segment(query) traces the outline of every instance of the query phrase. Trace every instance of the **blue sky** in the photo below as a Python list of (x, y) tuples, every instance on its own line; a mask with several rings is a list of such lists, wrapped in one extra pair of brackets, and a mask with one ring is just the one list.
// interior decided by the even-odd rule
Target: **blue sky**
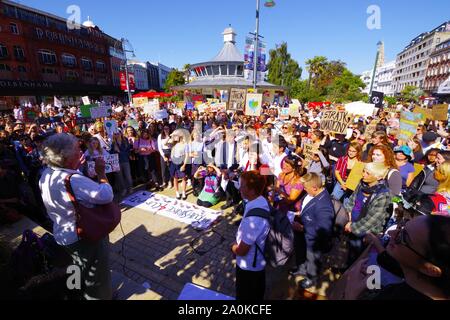
[[(349, 69), (356, 73), (371, 69), (374, 63), (377, 41), (384, 40), (386, 49), (386, 61), (395, 60), (396, 55), (416, 36), (425, 31), (429, 31), (444, 22), (450, 20), (450, 0), (334, 0), (276, 0), (275, 8), (266, 8), (262, 6), (260, 32), (265, 38), (269, 49), (285, 40), (288, 44), (290, 53), (303, 66), (306, 59), (318, 55), (323, 55), (333, 60), (340, 59), (348, 64)], [(139, 0), (117, 1), (93, 0), (22, 0), (20, 3), (67, 18), (66, 8), (74, 3), (80, 7), (83, 22), (89, 16), (105, 32), (117, 38), (124, 37), (130, 40), (140, 61), (158, 61), (172, 67), (181, 67), (187, 63), (196, 63), (211, 59), (218, 53), (222, 46), (222, 32), (230, 23), (238, 33), (238, 48), (243, 52), (245, 34), (255, 31), (255, 0), (193, 0), (189, 1), (175, 0)], [(370, 15), (366, 12), (369, 5), (378, 5), (381, 10), (381, 30), (369, 30), (365, 24)], [(302, 78), (308, 77), (305, 70)]]

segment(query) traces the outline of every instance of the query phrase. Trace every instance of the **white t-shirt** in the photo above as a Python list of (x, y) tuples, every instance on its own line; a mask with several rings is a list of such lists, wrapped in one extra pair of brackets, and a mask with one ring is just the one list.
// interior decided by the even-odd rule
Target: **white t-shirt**
[(265, 269), (266, 263), (264, 255), (260, 252), (257, 253), (256, 268), (253, 267), (253, 263), (256, 249), (256, 243), (263, 253), (264, 252), (266, 239), (270, 231), (270, 226), (268, 220), (258, 217), (250, 217), (246, 218), (246, 214), (253, 209), (263, 209), (269, 211), (270, 209), (266, 199), (262, 196), (247, 203), (245, 210), (244, 217), (238, 229), (236, 236), (236, 243), (240, 243), (243, 242), (251, 247), (247, 255), (242, 257), (237, 255), (237, 265), (240, 269), (250, 271), (261, 271)]

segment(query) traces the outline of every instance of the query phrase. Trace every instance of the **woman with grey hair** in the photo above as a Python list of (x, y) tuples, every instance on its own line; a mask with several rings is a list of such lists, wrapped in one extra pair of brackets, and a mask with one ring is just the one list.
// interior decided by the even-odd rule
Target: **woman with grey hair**
[(111, 278), (109, 266), (109, 240), (108, 236), (98, 242), (89, 242), (78, 237), (76, 217), (76, 213), (66, 188), (65, 182), (68, 177), (76, 200), (82, 205), (89, 208), (113, 202), (113, 192), (105, 173), (105, 161), (101, 158), (96, 158), (95, 167), (98, 183), (80, 174), (79, 168), (84, 160), (80, 148), (78, 140), (75, 136), (68, 134), (57, 134), (48, 138), (43, 144), (42, 149), (44, 160), (48, 167), (43, 173), (39, 184), (45, 206), (50, 217), (54, 221), (53, 234), (58, 244), (65, 247), (71, 255), (74, 265), (80, 268), (81, 274), (81, 294), (85, 300), (108, 300), (112, 298), (111, 287)]

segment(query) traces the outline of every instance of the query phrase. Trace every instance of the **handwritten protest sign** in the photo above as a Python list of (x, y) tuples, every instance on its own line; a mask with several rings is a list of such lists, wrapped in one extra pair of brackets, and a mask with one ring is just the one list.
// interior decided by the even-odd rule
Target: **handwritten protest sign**
[(344, 112), (332, 110), (334, 111), (326, 111), (323, 115), (321, 123), (321, 130), (326, 131), (333, 133), (340, 134), (347, 134), (347, 129), (353, 119), (352, 115), (346, 111)]
[(442, 104), (438, 105), (434, 105), (432, 111), (433, 120), (440, 121), (446, 121), (448, 118), (448, 104)]
[(248, 116), (255, 116), (259, 117), (261, 115), (263, 95), (261, 94), (247, 94), (246, 99), (246, 103), (245, 114)]
[(150, 101), (149, 101), (144, 105), (143, 106), (144, 110), (144, 114), (153, 116), (156, 112), (160, 110), (159, 100), (158, 99), (154, 99)]
[(417, 128), (419, 123), (422, 119), (422, 114), (405, 111), (401, 113), (400, 126), (400, 131), (398, 137), (399, 140), (407, 141), (413, 137), (417, 132)]
[(143, 97), (141, 98), (133, 98), (133, 105), (137, 107), (144, 107), (149, 101), (147, 97)]
[[(111, 154), (113, 155), (109, 155), (103, 156), (106, 166), (105, 167), (105, 173), (119, 172), (120, 170), (119, 155), (117, 154)], [(95, 169), (95, 162), (93, 161), (89, 161), (88, 164), (88, 174), (91, 178), (96, 176)]]
[(132, 120), (128, 120), (127, 123), (128, 126), (134, 128), (136, 131), (139, 128), (138, 121), (134, 119), (130, 119)]
[(370, 139), (375, 132), (376, 132), (377, 126), (377, 121), (372, 121), (366, 128), (365, 132), (364, 133), (364, 137), (365, 135), (366, 139)]
[(245, 106), (246, 95), (247, 93), (245, 89), (231, 89), (230, 95), (229, 98), (229, 109), (232, 110), (243, 110)]
[(312, 160), (315, 154), (317, 154), (319, 150), (319, 148), (317, 145), (313, 144), (305, 144), (304, 148), (303, 153), (305, 157), (305, 160), (309, 161), (313, 161)]
[(346, 187), (351, 190), (355, 191), (359, 184), (362, 178), (364, 169), (365, 168), (365, 164), (361, 162), (356, 162), (349, 175), (346, 182)]
[(300, 117), (300, 115), (299, 106), (296, 104), (290, 104), (289, 107), (289, 115), (292, 117)]

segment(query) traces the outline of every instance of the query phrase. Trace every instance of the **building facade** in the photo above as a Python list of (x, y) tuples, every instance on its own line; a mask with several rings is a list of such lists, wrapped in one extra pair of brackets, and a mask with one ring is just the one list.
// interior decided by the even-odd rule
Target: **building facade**
[(149, 84), (149, 79), (148, 75), (147, 64), (134, 61), (130, 61), (129, 60), (128, 65), (130, 72), (134, 74), (135, 78), (135, 83), (136, 91), (147, 91), (150, 89)]
[[(393, 96), (394, 94), (392, 86), (393, 75), (395, 70), (396, 62), (392, 61), (385, 64), (379, 67), (376, 72), (373, 88), (373, 91), (383, 92), (387, 96)], [(366, 85), (365, 89), (361, 92), (368, 94), (370, 93), (370, 88), (373, 74), (373, 70), (363, 72), (360, 78)]]
[(450, 39), (437, 46), (434, 52), (430, 55), (430, 59), (427, 71), (425, 80), (424, 89), (428, 94), (433, 95), (437, 93), (439, 88), (446, 80), (450, 79)]
[(443, 24), (429, 32), (424, 33), (413, 39), (409, 45), (401, 52), (397, 55), (396, 68), (394, 72), (393, 87), (395, 94), (399, 94), (404, 90), (406, 86), (415, 86), (424, 90), (426, 75), (431, 54), (435, 51), (436, 47), (450, 38), (450, 21)]
[(116, 95), (121, 92), (113, 85), (113, 67), (109, 48), (112, 40), (90, 21), (78, 26), (73, 30), (68, 29), (66, 19), (55, 16), (32, 8), (8, 1), (1, 1), (0, 6), (0, 96), (8, 100), (21, 101), (24, 97), (28, 97), (31, 103), (53, 99), (53, 96), (79, 96), (90, 95), (95, 96)]
[(164, 90), (164, 87), (168, 76), (173, 69), (173, 68), (168, 67), (158, 62), (157, 63), (153, 62), (147, 62), (148, 81), (149, 87), (151, 90), (160, 91)]

